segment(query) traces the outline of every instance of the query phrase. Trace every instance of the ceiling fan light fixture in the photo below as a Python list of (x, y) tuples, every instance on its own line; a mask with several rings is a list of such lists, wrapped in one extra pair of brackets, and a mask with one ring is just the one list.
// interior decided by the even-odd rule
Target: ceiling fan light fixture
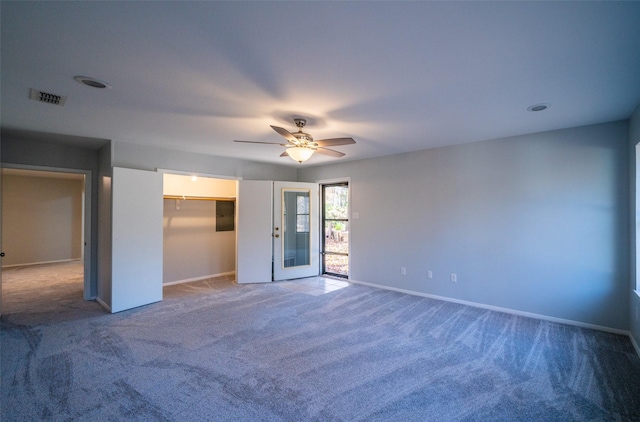
[(289, 157), (291, 157), (295, 162), (301, 163), (309, 159), (313, 155), (314, 151), (313, 149), (302, 147), (293, 147), (286, 150)]

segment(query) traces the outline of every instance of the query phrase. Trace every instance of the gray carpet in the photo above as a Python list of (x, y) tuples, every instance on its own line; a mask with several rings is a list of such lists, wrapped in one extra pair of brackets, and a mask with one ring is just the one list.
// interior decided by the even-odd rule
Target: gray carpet
[(5, 292), (5, 313), (1, 321), (2, 421), (228, 421), (640, 421), (640, 361), (627, 337), (354, 285), (314, 295), (280, 284), (239, 286), (224, 278), (167, 287), (163, 302), (113, 315), (104, 313), (96, 303), (81, 301), (81, 284), (62, 296), (57, 307), (43, 300), (41, 306), (11, 305), (16, 296)]

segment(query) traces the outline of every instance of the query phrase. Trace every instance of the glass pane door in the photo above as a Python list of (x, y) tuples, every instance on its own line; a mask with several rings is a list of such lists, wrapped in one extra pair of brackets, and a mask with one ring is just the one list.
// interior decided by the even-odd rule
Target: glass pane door
[(323, 185), (322, 191), (323, 207), (322, 220), (323, 218), (323, 243), (322, 247), (323, 265), (323, 273), (344, 277), (348, 277), (349, 271), (349, 230), (348, 207), (349, 192), (347, 183), (341, 183), (339, 184)]
[(273, 208), (274, 218), (273, 237), (274, 241), (273, 260), (273, 281), (315, 276), (320, 273), (319, 256), (319, 244), (318, 235), (320, 225), (318, 219), (319, 209), (318, 202), (318, 185), (313, 183), (285, 182), (274, 182), (274, 204)]
[(283, 226), (282, 236), (283, 246), (283, 266), (286, 268), (309, 265), (310, 261), (310, 203), (309, 190), (299, 190), (285, 189), (283, 192)]

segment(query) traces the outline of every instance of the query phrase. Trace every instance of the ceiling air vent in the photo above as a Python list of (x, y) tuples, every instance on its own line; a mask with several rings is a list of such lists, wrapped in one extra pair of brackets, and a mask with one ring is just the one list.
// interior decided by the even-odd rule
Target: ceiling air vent
[(37, 90), (33, 89), (30, 89), (30, 93), (29, 95), (30, 99), (37, 101), (55, 105), (63, 106), (65, 104), (67, 97), (62, 96)]

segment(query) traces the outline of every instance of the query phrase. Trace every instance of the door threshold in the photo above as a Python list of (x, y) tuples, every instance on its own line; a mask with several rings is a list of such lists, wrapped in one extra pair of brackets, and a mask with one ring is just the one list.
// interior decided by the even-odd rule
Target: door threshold
[(342, 280), (323, 276), (315, 276), (313, 277), (296, 279), (292, 280), (278, 281), (277, 285), (291, 291), (307, 294), (314, 296), (319, 296), (339, 290), (348, 287), (350, 283), (346, 280)]

